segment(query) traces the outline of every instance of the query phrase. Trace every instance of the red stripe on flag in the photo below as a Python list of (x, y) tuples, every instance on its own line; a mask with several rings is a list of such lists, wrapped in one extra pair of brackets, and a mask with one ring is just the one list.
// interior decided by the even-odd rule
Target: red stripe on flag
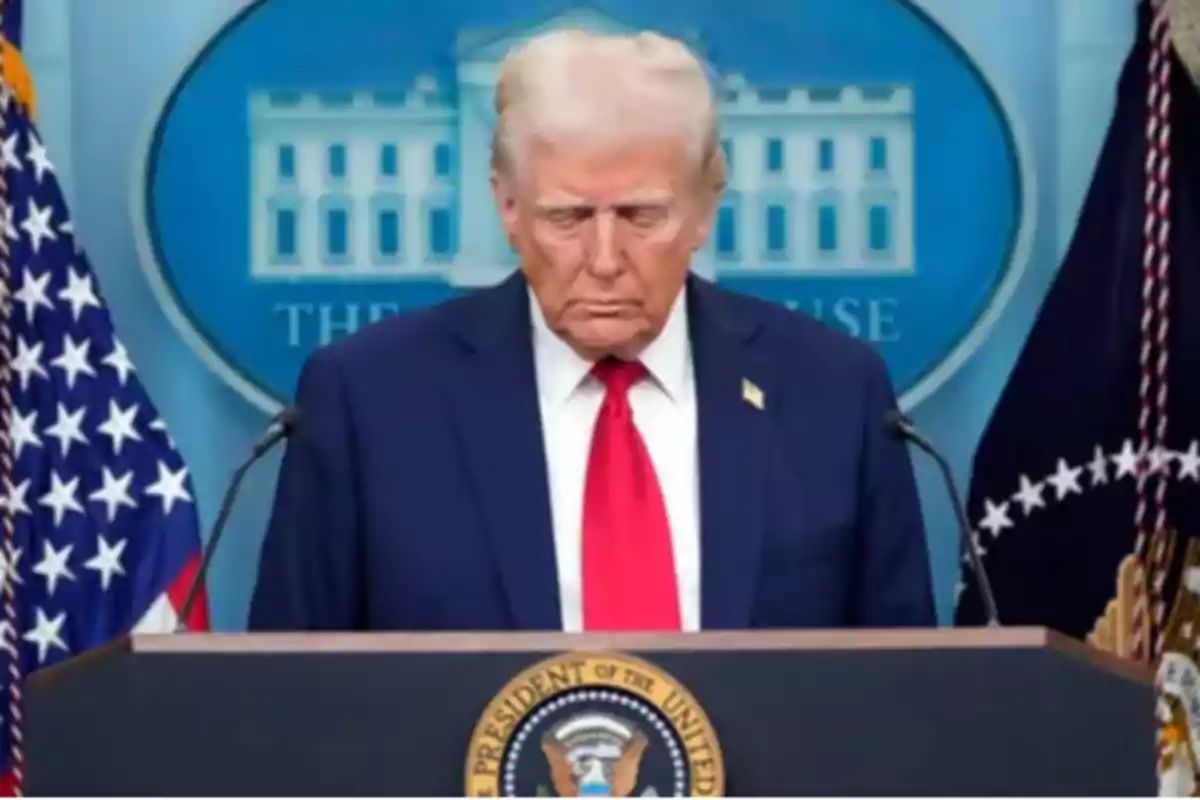
[[(177, 613), (181, 611), (188, 592), (195, 577), (199, 570), (201, 558), (199, 552), (188, 561), (167, 590), (167, 594), (170, 601)], [(210, 627), (210, 623), (207, 596), (205, 587), (201, 586), (186, 622), (187, 629), (194, 631), (207, 631)]]

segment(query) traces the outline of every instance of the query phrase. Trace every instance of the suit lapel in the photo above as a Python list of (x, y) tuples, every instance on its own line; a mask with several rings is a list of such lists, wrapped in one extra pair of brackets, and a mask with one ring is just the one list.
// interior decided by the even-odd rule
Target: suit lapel
[(739, 314), (737, 308), (709, 284), (693, 277), (689, 282), (693, 352), (696, 376), (701, 520), (701, 626), (709, 630), (748, 627), (752, 596), (758, 567), (764, 523), (767, 469), (770, 455), (770, 421), (775, 410), (767, 358), (751, 344), (759, 324)]
[(518, 628), (555, 630), (561, 627), (554, 543), (542, 433), (531, 344), (525, 282), (518, 273), (497, 288), (485, 290), (461, 310), (460, 339), (465, 347), (451, 378), (451, 396), (467, 464), (499, 572)]

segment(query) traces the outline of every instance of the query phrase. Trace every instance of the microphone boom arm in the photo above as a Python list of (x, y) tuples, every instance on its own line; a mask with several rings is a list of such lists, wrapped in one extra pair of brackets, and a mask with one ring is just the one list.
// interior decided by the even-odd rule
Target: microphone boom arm
[(933, 444), (917, 430), (913, 424), (900, 411), (892, 410), (887, 415), (886, 424), (889, 431), (895, 437), (910, 441), (931, 457), (938, 466), (951, 501), (960, 535), (961, 545), (966, 551), (972, 570), (977, 580), (989, 627), (1000, 627), (998, 610), (993, 591), (980, 555), (956, 485), (950, 465)]
[(267, 434), (253, 447), (249, 456), (239, 465), (232, 478), (210, 536), (204, 547), (198, 570), (190, 585), (189, 590), (179, 610), (176, 633), (188, 631), (187, 621), (203, 587), (208, 568), (226, 526), (243, 479), (253, 465), (281, 440), (291, 435), (299, 420), (299, 411), (291, 406), (276, 414)]

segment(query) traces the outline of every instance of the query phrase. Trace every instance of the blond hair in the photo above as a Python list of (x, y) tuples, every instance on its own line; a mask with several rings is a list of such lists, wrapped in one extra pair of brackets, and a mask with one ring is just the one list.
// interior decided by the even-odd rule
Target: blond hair
[(537, 36), (509, 54), (501, 64), (495, 97), (497, 120), (493, 141), (492, 167), (499, 175), (512, 176), (519, 171), (523, 154), (532, 140), (616, 145), (640, 138), (677, 136), (703, 179), (719, 188), (725, 181), (725, 163), (717, 136), (716, 106), (711, 86), (702, 63), (682, 42), (649, 31), (625, 36), (597, 34), (575, 29), (560, 29)]

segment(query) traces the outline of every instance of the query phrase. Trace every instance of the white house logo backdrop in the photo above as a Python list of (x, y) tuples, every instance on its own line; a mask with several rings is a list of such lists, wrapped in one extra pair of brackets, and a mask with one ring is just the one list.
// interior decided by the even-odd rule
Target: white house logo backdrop
[(385, 0), (260, 0), (249, 2), (212, 35), (177, 78), (147, 139), (136, 183), (135, 217), (145, 266), (173, 322), (215, 370), (259, 407), (271, 412), (290, 397), (303, 359), (315, 348), (379, 319), (497, 282), (517, 267), (488, 192), (488, 166), (496, 67), (506, 51), (534, 33), (566, 25), (608, 32), (652, 28), (687, 39), (708, 64), (717, 85), (730, 180), (709, 241), (693, 268), (718, 282), (801, 310), (873, 343), (885, 356), (907, 406), (933, 390), (981, 339), (1023, 266), (1028, 238), (1027, 166), (1010, 108), (960, 43), (908, 0), (671, 0), (570, 3), (547, 0), (448, 0), (423, 4)]

